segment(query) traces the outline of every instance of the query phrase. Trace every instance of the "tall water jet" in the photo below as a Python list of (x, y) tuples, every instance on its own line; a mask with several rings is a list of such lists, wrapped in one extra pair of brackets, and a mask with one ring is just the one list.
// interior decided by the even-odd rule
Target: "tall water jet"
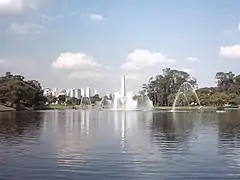
[(189, 82), (184, 82), (179, 88), (176, 96), (174, 100), (173, 106), (172, 107), (172, 111), (175, 111), (177, 102), (179, 99), (180, 95), (184, 95), (183, 96), (187, 103), (189, 111), (190, 109), (191, 111), (191, 103), (190, 105), (189, 100), (186, 94), (186, 90), (187, 92), (191, 92), (194, 96), (196, 98), (197, 102), (198, 105), (200, 110), (202, 110), (202, 107), (199, 99), (197, 94), (195, 90)]
[(115, 92), (114, 96), (113, 105), (113, 109), (116, 110), (135, 110), (137, 106), (137, 101), (133, 99), (133, 95), (132, 91), (126, 92), (126, 86), (125, 75), (121, 77), (121, 81), (120, 92)]
[[(147, 94), (144, 95), (145, 99), (144, 101), (140, 99), (141, 100), (135, 100), (133, 97), (133, 92), (131, 91), (127, 91), (126, 84), (126, 80), (125, 76), (122, 76), (121, 79), (119, 91), (116, 91), (113, 96), (113, 98), (108, 99), (104, 97), (100, 103), (101, 107), (106, 107), (105, 105), (111, 106), (113, 110), (152, 110), (153, 106), (153, 104), (152, 102), (147, 95)], [(139, 105), (140, 104), (142, 105)]]

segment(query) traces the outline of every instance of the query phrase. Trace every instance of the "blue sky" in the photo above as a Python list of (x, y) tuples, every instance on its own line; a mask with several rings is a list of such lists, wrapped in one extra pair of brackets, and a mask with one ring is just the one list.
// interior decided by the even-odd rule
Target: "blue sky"
[(168, 67), (187, 71), (197, 78), (200, 87), (214, 85), (214, 76), (217, 71), (232, 71), (240, 74), (240, 32), (239, 28), (240, 14), (239, 10), (240, 4), (239, 0), (184, 0), (180, 1), (174, 0), (120, 0), (100, 0), (96, 1), (70, 0), (1, 0), (0, 5), (0, 73), (7, 71), (24, 74), (28, 78), (39, 79), (43, 86), (65, 88), (90, 86), (94, 88), (98, 88), (100, 92), (113, 91), (119, 87), (119, 76), (125, 73), (129, 74), (127, 80), (129, 89), (137, 92), (143, 83), (147, 82), (148, 78), (162, 72), (163, 68)]

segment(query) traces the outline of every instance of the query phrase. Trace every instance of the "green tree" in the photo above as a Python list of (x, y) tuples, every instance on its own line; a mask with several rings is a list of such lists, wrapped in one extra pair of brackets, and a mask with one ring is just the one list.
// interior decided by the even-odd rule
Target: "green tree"
[(177, 93), (177, 92), (180, 87), (184, 82), (188, 82), (195, 88), (197, 87), (197, 83), (196, 79), (190, 76), (187, 72), (175, 70), (174, 69), (166, 68), (167, 69), (163, 69), (162, 74), (150, 78), (148, 84), (143, 84), (142, 89), (140, 92), (142, 94), (147, 92), (149, 97), (153, 102), (154, 105), (170, 105), (173, 103), (171, 99), (173, 98), (171, 97), (167, 97), (171, 94)]
[(58, 98), (58, 103), (61, 104), (65, 103), (66, 101), (66, 96), (64, 95), (59, 95)]
[(5, 75), (0, 78), (0, 103), (1, 103), (8, 106), (13, 107), (17, 109), (21, 109), (25, 107), (36, 107), (44, 105), (47, 100), (43, 95), (43, 91), (41, 86), (39, 82), (35, 80), (25, 81), (23, 76), (19, 75), (13, 75), (9, 72), (8, 71)]

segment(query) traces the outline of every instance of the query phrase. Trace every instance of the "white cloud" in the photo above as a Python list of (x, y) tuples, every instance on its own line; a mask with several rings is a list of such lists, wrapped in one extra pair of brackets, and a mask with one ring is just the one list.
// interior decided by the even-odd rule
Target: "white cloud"
[(73, 53), (67, 52), (69, 53), (62, 53), (52, 64), (53, 67), (59, 69), (73, 69), (71, 70), (77, 69), (86, 70), (100, 68), (101, 66), (93, 57), (88, 55), (84, 53)]
[(36, 9), (37, 4), (37, 0), (0, 0), (0, 14), (7, 14), (5, 15), (12, 14), (19, 14), (23, 13), (26, 9)]
[(101, 14), (97, 14), (91, 13), (93, 14), (88, 14), (89, 18), (92, 20), (100, 21), (104, 20), (104, 18)]
[(220, 47), (220, 50), (219, 55), (224, 58), (231, 59), (235, 59), (240, 58), (240, 45), (235, 45), (231, 46), (224, 46)]
[(192, 62), (198, 62), (200, 60), (198, 58), (194, 57), (189, 57), (188, 56), (187, 61)]
[(240, 32), (240, 22), (238, 25), (238, 29)]
[(112, 71), (112, 67), (108, 66), (104, 66), (99, 63), (91, 56), (84, 53), (73, 53), (67, 52), (69, 53), (63, 53), (51, 64), (54, 68), (62, 70), (66, 70), (69, 74), (66, 76), (70, 79), (78, 79), (87, 80), (85, 81), (92, 79), (92, 80), (100, 78), (104, 78), (109, 77), (110, 73), (108, 72)]
[(26, 34), (39, 34), (44, 28), (43, 26), (36, 24), (25, 23), (21, 24), (17, 23), (12, 23), (8, 29), (7, 30), (8, 33), (19, 34), (23, 35)]
[(148, 50), (135, 50), (127, 56), (127, 60), (126, 61), (122, 66), (121, 68), (125, 70), (139, 70), (144, 69), (148, 67), (151, 67), (157, 64), (162, 63), (175, 63), (177, 62), (173, 59), (170, 59), (163, 55), (163, 54), (156, 52), (151, 52)]

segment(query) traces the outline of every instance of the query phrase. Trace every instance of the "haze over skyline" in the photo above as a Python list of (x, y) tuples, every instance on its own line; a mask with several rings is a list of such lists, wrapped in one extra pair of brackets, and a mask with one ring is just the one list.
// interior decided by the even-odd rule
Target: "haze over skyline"
[(70, 1), (66, 0), (0, 0), (0, 73), (3, 74), (7, 71), (22, 74), (27, 78), (38, 79), (43, 86), (66, 88), (88, 86), (99, 89), (100, 93), (110, 92), (120, 89), (120, 75), (128, 74), (126, 82), (128, 88), (136, 92), (141, 89), (142, 84), (147, 82), (150, 77), (160, 73), (167, 67), (186, 71), (196, 78), (200, 87), (214, 85), (214, 76), (217, 71), (232, 71), (240, 74), (240, 13), (238, 9), (240, 1), (236, 0), (225, 1), (221, 0), (184, 0), (180, 1), (174, 0), (159, 1), (155, 0), (148, 1), (128, 0), (104, 0), (94, 1), (74, 0)]

